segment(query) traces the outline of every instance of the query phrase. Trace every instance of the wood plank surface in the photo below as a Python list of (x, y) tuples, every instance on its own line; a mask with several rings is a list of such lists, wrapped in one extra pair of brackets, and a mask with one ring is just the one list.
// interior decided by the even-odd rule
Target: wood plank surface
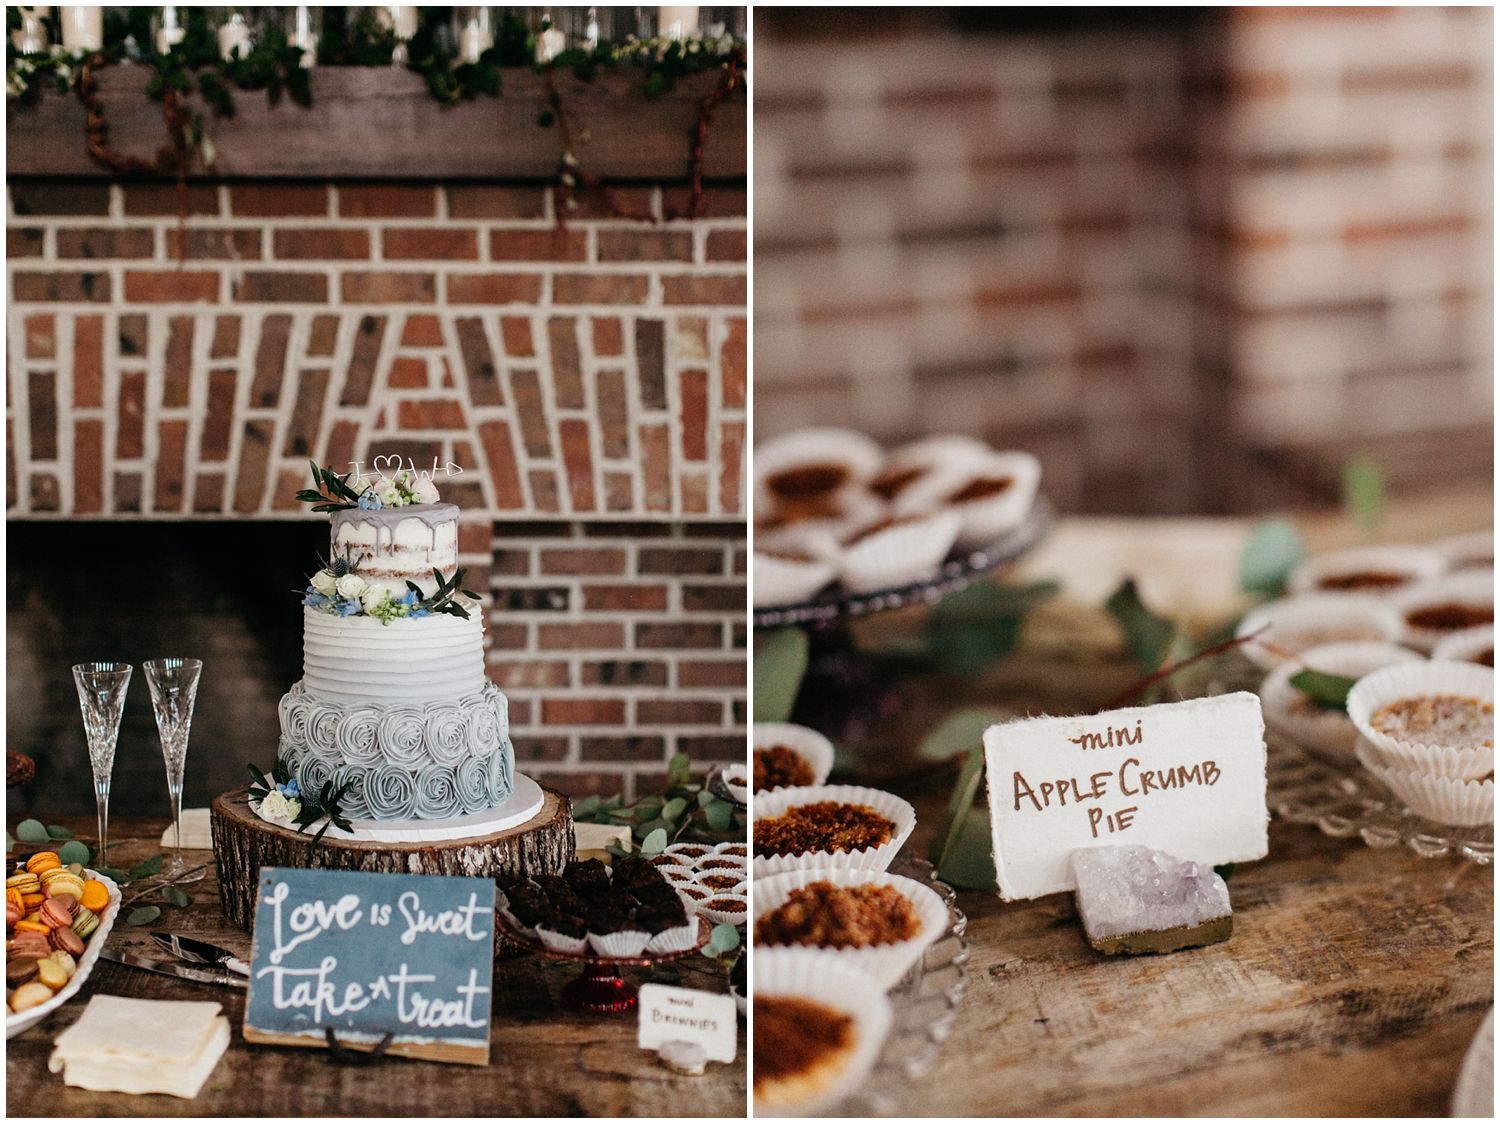
[[(550, 105), (546, 76), (526, 68), (505, 68), (500, 98), (482, 97), (446, 108), (430, 96), (420, 75), (399, 68), (317, 68), (312, 75), (312, 106), (304, 108), (285, 100), (271, 108), (263, 91), (234, 91), (236, 111), (230, 119), (204, 115), (215, 150), (214, 174), (220, 177), (411, 178), (556, 178), (562, 154), (561, 130), (538, 122)], [(671, 91), (649, 100), (642, 91), (642, 71), (604, 71), (587, 84), (570, 73), (556, 74), (556, 84), (578, 141), (577, 156), (587, 172), (608, 179), (685, 180), (689, 174), (691, 143), (701, 103), (722, 80), (716, 71), (684, 77)], [(13, 176), (108, 176), (115, 173), (89, 156), (84, 139), (84, 109), (76, 97), (46, 90), (32, 106), (7, 101), (7, 173)], [(114, 150), (145, 159), (151, 159), (167, 138), (159, 104), (146, 97), (147, 69), (115, 65), (99, 71), (100, 96)], [(747, 165), (747, 100), (742, 86), (718, 105), (705, 148), (704, 175), (711, 179), (744, 179)]]
[[(10, 1116), (404, 1116), (744, 1116), (747, 1103), (743, 1028), (739, 1053), (733, 1065), (712, 1064), (701, 1078), (673, 1075), (636, 1046), (636, 1015), (594, 1015), (563, 1008), (559, 992), (579, 969), (529, 953), (502, 957), (495, 965), (490, 1067), (481, 1068), (395, 1058), (369, 1067), (336, 1066), (325, 1051), (247, 1045), (242, 1037), (245, 991), (189, 982), (100, 960), (79, 997), (34, 1028), (7, 1043), (6, 1105)], [(222, 1003), (232, 1028), (231, 1046), (196, 1100), (98, 1093), (66, 1087), (46, 1066), (53, 1038), (80, 1015), (89, 995), (100, 993), (146, 998), (211, 1000)], [(219, 908), (217, 882), (211, 877), (188, 888), (195, 901), (186, 909), (167, 908), (155, 926), (218, 943), (248, 958), (251, 937), (230, 924)], [(160, 851), (161, 820), (120, 817), (111, 820), (111, 863), (125, 866)], [(722, 971), (704, 958), (685, 959), (682, 984), (714, 991), (728, 990)], [(109, 947), (161, 957), (145, 931), (119, 923), (110, 936)], [(91, 839), (91, 816), (59, 821)], [(212, 858), (208, 851), (184, 852), (191, 863)], [(652, 979), (650, 972), (629, 973), (637, 984)]]

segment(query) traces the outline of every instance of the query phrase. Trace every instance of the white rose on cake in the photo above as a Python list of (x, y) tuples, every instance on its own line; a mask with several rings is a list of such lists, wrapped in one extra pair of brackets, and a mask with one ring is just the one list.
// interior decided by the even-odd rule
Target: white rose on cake
[(412, 489), (418, 503), (425, 504), (438, 503), (440, 498), (435, 484), (429, 476), (419, 476), (415, 481)]
[(356, 574), (348, 574), (336, 580), (335, 588), (339, 596), (350, 599), (358, 599), (362, 597), (368, 588), (368, 584), (363, 578)]
[(404, 501), (397, 482), (393, 480), (382, 480), (375, 491), (385, 506), (402, 506)]
[(326, 596), (331, 596), (335, 591), (337, 580), (330, 570), (324, 569), (312, 576), (310, 583), (317, 592)]
[(276, 790), (271, 790), (260, 802), (259, 813), (263, 818), (275, 821), (289, 823), (294, 822), (301, 811), (300, 800), (288, 797)]
[(365, 590), (361, 598), (362, 605), (366, 614), (374, 615), (390, 594), (385, 588), (371, 587)]

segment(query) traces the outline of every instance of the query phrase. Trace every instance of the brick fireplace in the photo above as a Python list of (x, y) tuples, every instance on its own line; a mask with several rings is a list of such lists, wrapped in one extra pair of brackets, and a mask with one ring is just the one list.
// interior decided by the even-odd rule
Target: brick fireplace
[[(464, 467), (441, 491), (465, 510), (460, 548), (470, 587), (489, 591), (489, 674), (508, 693), (519, 763), (538, 779), (576, 792), (633, 790), (655, 779), (679, 748), (703, 762), (743, 759), (745, 690), (743, 470), (746, 394), (746, 230), (744, 181), (710, 184), (703, 216), (689, 220), (689, 191), (682, 181), (633, 182), (614, 189), (615, 209), (588, 204), (560, 228), (552, 188), (534, 181), (192, 180), (183, 205), (172, 182), (18, 175), (12, 166), (8, 187), (9, 315), (6, 482), (12, 556), (24, 549), (30, 524), (58, 520), (160, 520), (163, 549), (204, 521), (321, 520), (295, 502), (310, 458), (337, 466), (389, 453)], [(296, 603), (282, 580), (251, 612), (287, 610), (286, 642), (301, 651)], [(263, 762), (265, 730), (232, 750)]]

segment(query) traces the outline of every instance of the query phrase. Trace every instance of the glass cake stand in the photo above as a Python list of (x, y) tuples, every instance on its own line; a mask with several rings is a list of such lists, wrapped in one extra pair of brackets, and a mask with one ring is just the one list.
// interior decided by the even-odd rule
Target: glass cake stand
[(1054, 510), (1045, 497), (1039, 497), (1022, 523), (986, 548), (952, 555), (932, 577), (901, 587), (854, 595), (834, 589), (804, 603), (753, 610), (753, 625), (758, 629), (804, 626), (810, 635), (808, 665), (792, 720), (821, 731), (843, 747), (856, 746), (868, 735), (868, 727), (889, 719), (901, 711), (906, 703), (898, 682), (882, 671), (877, 661), (857, 650), (849, 629), (849, 622), (872, 614), (921, 605), (931, 606), (967, 588), (979, 579), (1019, 560), (1040, 542), (1055, 520)]
[(911, 1083), (930, 1071), (951, 1031), (969, 982), (966, 969), (971, 950), (965, 935), (967, 917), (958, 906), (954, 889), (938, 879), (932, 863), (902, 855), (890, 867), (888, 872), (917, 880), (940, 895), (948, 909), (948, 924), (942, 936), (928, 948), (923, 957), (889, 993), (893, 1016), (891, 1030), (870, 1074), (858, 1090), (825, 1114), (831, 1116), (902, 1116), (910, 1109)]
[(505, 940), (526, 950), (537, 952), (551, 959), (581, 964), (580, 974), (563, 986), (562, 995), (574, 1008), (595, 1013), (622, 1013), (634, 1010), (638, 1002), (638, 987), (623, 976), (621, 968), (649, 968), (696, 954), (706, 945), (710, 935), (710, 928), (701, 917), (695, 916), (697, 937), (692, 947), (675, 952), (642, 955), (634, 957), (608, 957), (599, 955), (587, 946), (577, 953), (567, 953), (548, 948), (537, 938), (528, 936), (513, 927), (507, 919), (496, 913)]

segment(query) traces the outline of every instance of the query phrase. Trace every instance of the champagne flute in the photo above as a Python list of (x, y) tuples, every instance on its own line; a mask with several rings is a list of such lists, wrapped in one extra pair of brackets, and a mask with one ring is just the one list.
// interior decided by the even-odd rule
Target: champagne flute
[(133, 669), (131, 665), (117, 662), (90, 662), (76, 665), (72, 668), (87, 738), (96, 797), (99, 843), (96, 865), (106, 865), (108, 804), (115, 752), (127, 689)]
[(181, 835), (180, 828), (184, 775), (190, 728), (202, 665), (199, 659), (161, 658), (146, 661), (144, 665), (162, 749), (173, 819), (174, 843), (173, 856), (165, 871), (168, 875), (181, 875), (187, 868), (181, 856)]

